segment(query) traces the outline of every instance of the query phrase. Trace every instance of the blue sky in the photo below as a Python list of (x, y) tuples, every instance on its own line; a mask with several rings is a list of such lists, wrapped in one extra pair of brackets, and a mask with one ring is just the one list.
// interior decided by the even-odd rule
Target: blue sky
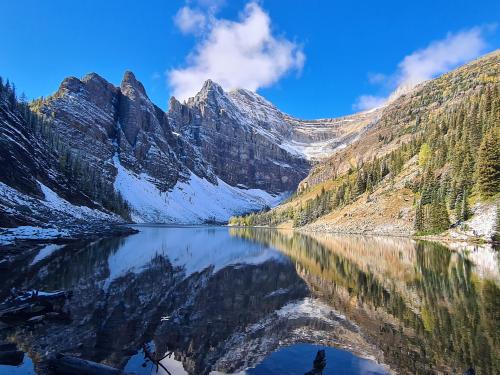
[(304, 118), (334, 117), (378, 105), (399, 85), (428, 78), (500, 46), (499, 30), (496, 26), (500, 13), (500, 2), (483, 0), (471, 1), (424, 1), (414, 2), (388, 1), (318, 1), (268, 0), (255, 2), (222, 0), (154, 1), (72, 1), (0, 0), (2, 43), (0, 50), (0, 75), (11, 80), (31, 98), (51, 94), (66, 76), (80, 76), (93, 71), (118, 85), (125, 70), (132, 70), (143, 83), (153, 101), (166, 110), (170, 94), (187, 95), (200, 86), (199, 81), (210, 75), (227, 89), (238, 86), (256, 90), (286, 112)]

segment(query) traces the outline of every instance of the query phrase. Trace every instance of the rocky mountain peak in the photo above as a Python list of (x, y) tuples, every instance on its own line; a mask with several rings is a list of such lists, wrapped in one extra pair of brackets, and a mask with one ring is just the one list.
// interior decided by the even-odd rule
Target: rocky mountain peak
[(89, 73), (80, 79), (71, 76), (64, 79), (54, 97), (62, 97), (67, 95), (83, 97), (90, 102), (107, 111), (112, 112), (115, 103), (118, 90), (115, 86), (107, 81), (96, 73)]
[(92, 72), (87, 74), (81, 78), (81, 81), (86, 84), (100, 84), (104, 86), (112, 85), (108, 82), (108, 81), (96, 73)]
[(144, 87), (141, 82), (137, 80), (134, 74), (130, 71), (126, 71), (124, 74), (122, 81), (120, 85), (120, 88), (123, 94), (129, 96), (129, 94), (134, 94), (132, 93), (137, 92), (141, 94), (146, 97), (147, 97), (146, 91)]
[(82, 81), (81, 81), (77, 78), (73, 76), (72, 76), (65, 78), (61, 83), (56, 94), (63, 94), (68, 92), (72, 92), (76, 93), (80, 91), (83, 87), (84, 86)]
[(217, 83), (211, 80), (212, 79), (207, 79), (204, 83), (200, 92), (216, 91), (222, 94), (223, 94), (223, 90), (221, 86)]
[(224, 100), (225, 96), (225, 93), (222, 87), (218, 84), (210, 79), (207, 79), (204, 83), (200, 91), (196, 95), (195, 97), (188, 99), (187, 104), (189, 106), (197, 105), (204, 102), (212, 104), (218, 103), (220, 99)]
[(180, 110), (181, 106), (182, 108), (182, 103), (181, 103), (173, 96), (169, 98), (168, 110), (171, 111), (175, 111)]

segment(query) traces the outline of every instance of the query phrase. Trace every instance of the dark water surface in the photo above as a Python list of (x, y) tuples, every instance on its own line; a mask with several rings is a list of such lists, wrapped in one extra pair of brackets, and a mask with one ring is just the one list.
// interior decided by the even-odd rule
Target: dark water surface
[(303, 374), (310, 369), (317, 350), (326, 348), (327, 364), (324, 374), (428, 374), (437, 373), (461, 374), (472, 365), (478, 374), (500, 374), (500, 284), (497, 253), (473, 252), (466, 256), (438, 244), (386, 237), (324, 235), (305, 235), (287, 231), (242, 228), (141, 226), (139, 233), (127, 237), (107, 238), (91, 243), (80, 242), (67, 245), (38, 245), (15, 260), (12, 267), (0, 273), (0, 295), (5, 298), (11, 287), (46, 290), (73, 290), (73, 297), (67, 303), (70, 321), (0, 327), (0, 341), (13, 341), (26, 353), (23, 367), (0, 366), (0, 374), (46, 373), (45, 360), (51, 353), (62, 352), (143, 374), (151, 373), (151, 364), (143, 367), (142, 344), (149, 343), (159, 353), (173, 352), (161, 362), (174, 374)]

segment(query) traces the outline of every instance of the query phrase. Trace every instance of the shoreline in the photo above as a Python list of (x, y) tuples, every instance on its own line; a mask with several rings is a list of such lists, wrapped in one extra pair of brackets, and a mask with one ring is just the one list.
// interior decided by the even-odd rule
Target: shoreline
[[(67, 244), (78, 241), (85, 240), (97, 240), (95, 239), (117, 236), (125, 236), (133, 234), (140, 231), (134, 227), (143, 225), (147, 226), (182, 227), (205, 226), (207, 224), (135, 223), (108, 223), (101, 225), (96, 224), (76, 227), (72, 226), (56, 228), (50, 228), (32, 227), (42, 230), (54, 230), (58, 232), (53, 236), (27, 237), (23, 237), (23, 235), (9, 234), (9, 232), (23, 227), (9, 228), (1, 228), (5, 232), (0, 234), (0, 250), (6, 250), (30, 247), (30, 245), (49, 243), (54, 244)], [(215, 226), (231, 228), (250, 228), (291, 231), (303, 234), (316, 233), (343, 235), (376, 236), (381, 237), (404, 238), (419, 241), (426, 241), (439, 242), (443, 244), (459, 244), (471, 246), (488, 246), (497, 249), (500, 243), (480, 237), (466, 237), (454, 238), (447, 235), (418, 235), (412, 234), (368, 231), (352, 231), (329, 229), (307, 228), (307, 226), (296, 228), (289, 226), (247, 226), (224, 224), (216, 224)], [(2, 236), (9, 235), (11, 237), (2, 243)]]
[[(72, 226), (49, 228), (23, 226), (12, 228), (1, 228), (3, 233), (0, 232), (0, 250), (7, 251), (25, 249), (37, 244), (59, 244), (63, 245), (84, 240), (90, 241), (115, 236), (124, 236), (136, 233), (139, 231), (127, 224), (129, 223), (103, 223), (99, 225), (97, 224), (78, 226)], [(31, 236), (21, 232), (25, 227), (33, 231)]]
[(445, 244), (462, 244), (472, 246), (489, 246), (493, 248), (500, 246), (500, 243), (490, 240), (486, 240), (482, 238), (476, 238), (472, 237), (464, 238), (451, 238), (450, 236), (428, 235), (423, 235), (421, 236), (413, 234), (393, 233), (384, 233), (373, 231), (353, 231), (331, 230), (312, 229), (305, 227), (294, 228), (292, 227), (268, 226), (251, 226), (225, 225), (229, 228), (255, 228), (262, 229), (287, 230), (304, 234), (312, 233), (346, 235), (372, 236), (383, 237), (404, 238), (419, 241), (426, 241), (439, 242)]

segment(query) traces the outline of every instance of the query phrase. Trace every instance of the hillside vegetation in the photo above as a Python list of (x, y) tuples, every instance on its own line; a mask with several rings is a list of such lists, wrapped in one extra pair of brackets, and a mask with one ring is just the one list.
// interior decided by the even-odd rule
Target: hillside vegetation
[(302, 181), (296, 193), (286, 202), (273, 210), (230, 219), (231, 225), (250, 225), (308, 227), (308, 229), (358, 233), (369, 232), (392, 234), (438, 234), (453, 226), (463, 225), (473, 215), (473, 208), (486, 204), (493, 205), (500, 190), (500, 100), (499, 89), (500, 51), (496, 51), (482, 58), (431, 81), (425, 82), (388, 105), (383, 111), (377, 123), (358, 140), (314, 167), (308, 177)]

